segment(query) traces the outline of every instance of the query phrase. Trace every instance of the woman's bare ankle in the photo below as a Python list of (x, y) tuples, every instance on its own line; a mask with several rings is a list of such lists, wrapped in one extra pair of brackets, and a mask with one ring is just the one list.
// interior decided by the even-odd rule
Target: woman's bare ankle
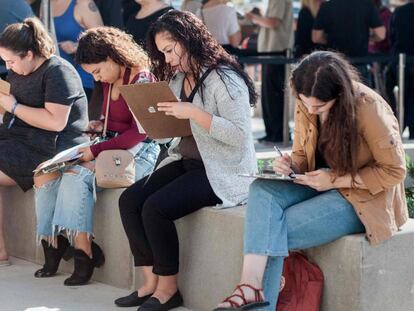
[(144, 284), (144, 285), (139, 288), (138, 288), (137, 292), (139, 297), (143, 297), (148, 295), (152, 295), (155, 292), (156, 288), (156, 284)]
[[(238, 285), (241, 287), (236, 288), (231, 295), (231, 296), (235, 294), (236, 296), (231, 297), (231, 301), (240, 305), (243, 305), (245, 301), (248, 302), (252, 302), (256, 301), (256, 293), (255, 289), (261, 289), (261, 287), (257, 287), (247, 282), (242, 282)], [(222, 307), (227, 308), (231, 307), (231, 303), (226, 301), (219, 304), (218, 307)], [(265, 299), (262, 289), (260, 292), (261, 300), (264, 301)], [(240, 296), (244, 297), (245, 300), (239, 297)], [(249, 287), (252, 286), (253, 288)]]
[(163, 287), (165, 288), (157, 288), (154, 293), (153, 296), (160, 300), (161, 303), (163, 304), (167, 302), (177, 291), (178, 290), (176, 286), (175, 288), (173, 287), (169, 288)]
[(262, 287), (262, 280), (261, 280), (258, 278), (253, 276), (247, 277), (249, 276), (243, 277), (243, 275), (239, 284), (247, 284), (257, 289), (261, 289)]

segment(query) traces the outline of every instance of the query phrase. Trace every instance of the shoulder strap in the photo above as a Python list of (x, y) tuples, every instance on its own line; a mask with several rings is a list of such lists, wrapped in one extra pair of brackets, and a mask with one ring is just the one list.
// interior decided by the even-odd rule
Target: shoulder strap
[(129, 84), (130, 76), (131, 72), (131, 68), (127, 67), (125, 70), (125, 72), (123, 78), (123, 85), (125, 85)]
[(202, 84), (209, 74), (213, 69), (214, 68), (208, 68), (199, 79), (194, 88), (190, 94), (187, 101), (192, 102), (195, 95)]
[(109, 113), (109, 109), (111, 98), (112, 84), (110, 84), (109, 87), (107, 98), (107, 103), (105, 116), (104, 127), (102, 137), (104, 138), (106, 137), (107, 127), (108, 117)]

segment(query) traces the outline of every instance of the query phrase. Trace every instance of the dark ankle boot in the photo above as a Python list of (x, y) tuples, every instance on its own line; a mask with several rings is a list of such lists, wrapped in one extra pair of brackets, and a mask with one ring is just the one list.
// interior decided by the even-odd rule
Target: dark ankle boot
[(67, 238), (59, 234), (57, 238), (58, 244), (57, 248), (52, 247), (46, 240), (40, 240), (44, 251), (45, 263), (42, 268), (35, 272), (34, 276), (38, 278), (49, 277), (55, 275), (58, 269), (60, 262), (62, 258), (67, 261), (71, 258), (72, 253), (70, 251), (70, 244)]
[(100, 267), (105, 263), (105, 258), (102, 250), (96, 243), (92, 242), (92, 259), (83, 251), (79, 249), (74, 249), (74, 271), (72, 275), (64, 281), (64, 285), (68, 286), (83, 285), (89, 282), (92, 276), (95, 267)]

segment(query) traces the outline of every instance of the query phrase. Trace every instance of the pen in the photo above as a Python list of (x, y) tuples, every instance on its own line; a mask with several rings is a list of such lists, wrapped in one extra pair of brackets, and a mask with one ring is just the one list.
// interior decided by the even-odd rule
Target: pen
[[(274, 146), (274, 150), (277, 151), (281, 158), (282, 156), (283, 158), (283, 155), (280, 149), (275, 145)], [(288, 176), (293, 179), (297, 177), (296, 176), (294, 172), (293, 173), (293, 169), (292, 171)]]

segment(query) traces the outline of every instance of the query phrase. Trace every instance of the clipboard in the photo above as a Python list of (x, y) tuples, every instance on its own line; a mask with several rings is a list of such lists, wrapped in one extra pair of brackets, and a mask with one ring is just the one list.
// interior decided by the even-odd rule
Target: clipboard
[[(11, 87), (9, 82), (2, 80), (0, 77), (0, 92), (5, 95), (10, 95), (10, 91)], [(0, 115), (4, 115), (6, 112), (6, 110), (1, 107), (0, 108)]]
[(288, 176), (275, 174), (273, 173), (257, 173), (253, 174), (239, 174), (239, 176), (253, 178), (262, 179), (275, 180), (290, 181), (294, 181), (295, 179)]
[(162, 82), (146, 83), (139, 84), (125, 85), (119, 87), (121, 93), (135, 117), (139, 122), (149, 137), (149, 138), (156, 139), (191, 136), (192, 134), (189, 120), (178, 119), (172, 116), (165, 115), (165, 112), (159, 111), (158, 112), (157, 103), (162, 102), (178, 102), (177, 98), (170, 88), (167, 82), (163, 81)]
[(72, 147), (62, 151), (54, 156), (54, 157), (44, 162), (37, 167), (33, 172), (36, 174), (44, 174), (53, 172), (65, 167), (72, 166), (78, 164), (82, 155), (81, 153), (78, 153), (78, 149), (81, 148), (88, 147), (98, 142), (98, 139), (94, 139), (96, 140), (89, 141)]

